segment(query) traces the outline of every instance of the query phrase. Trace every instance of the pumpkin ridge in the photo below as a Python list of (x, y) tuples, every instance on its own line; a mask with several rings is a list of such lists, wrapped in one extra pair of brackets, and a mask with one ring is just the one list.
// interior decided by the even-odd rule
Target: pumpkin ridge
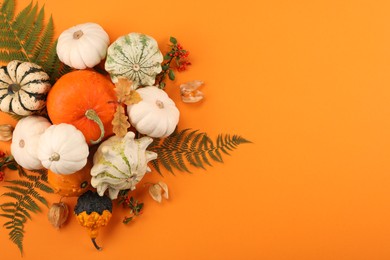
[[(23, 63), (20, 61), (15, 61), (16, 65), (15, 68), (13, 68), (14, 75), (8, 74), (13, 82), (15, 83), (19, 82), (17, 80), (17, 71), (18, 67)], [(11, 77), (14, 76), (14, 79)]]
[[(7, 85), (11, 83), (7, 82), (6, 82), (1, 79), (0, 78), (0, 83), (3, 83)], [(11, 80), (12, 83), (12, 81), (9, 76), (8, 72), (4, 73), (7, 75), (4, 75), (8, 77), (7, 78)]]
[(38, 100), (44, 100), (42, 101), (46, 100), (46, 95), (44, 94), (39, 93), (35, 93), (29, 92), (23, 89), (20, 90), (22, 91), (29, 95), (30, 99), (32, 97), (34, 97), (36, 102)]
[(140, 70), (141, 71), (136, 71), (142, 73), (148, 76), (152, 77), (153, 76), (145, 72)]
[[(113, 168), (122, 175), (127, 178), (130, 176), (128, 175), (124, 172), (120, 170), (117, 166), (106, 160), (105, 159), (102, 163), (103, 165), (108, 166)], [(130, 170), (130, 175), (131, 173), (131, 168)], [(120, 179), (119, 176), (118, 179)]]
[(131, 176), (131, 166), (129, 161), (125, 154), (125, 150), (124, 148), (121, 152), (120, 150), (120, 154), (123, 160), (123, 162), (124, 160), (129, 169), (130, 173)]
[(27, 108), (24, 103), (25, 100), (21, 98), (21, 95), (19, 91), (18, 94), (18, 100), (20, 104), (23, 109), (29, 112), (34, 112), (39, 111), (39, 109), (35, 110)]
[(8, 96), (10, 100), (8, 106), (8, 111), (12, 113), (13, 113), (12, 107), (12, 103), (14, 98), (13, 96), (7, 95), (7, 98)]
[[(10, 78), (9, 72), (8, 71), (7, 66), (2, 66), (1, 69), (4, 70), (4, 73), (6, 77), (12, 81)], [(11, 84), (9, 82), (5, 82), (1, 80), (0, 81), (5, 83), (6, 84)]]
[[(101, 174), (100, 178), (108, 177), (114, 179), (121, 180), (124, 179), (117, 176), (112, 175), (112, 174), (107, 171), (105, 171), (102, 173)], [(125, 177), (128, 178), (128, 176)]]
[(1, 96), (0, 97), (0, 103), (7, 95), (8, 97), (8, 93), (6, 93)]
[[(150, 54), (150, 56), (149, 57), (145, 57), (143, 61), (140, 65), (142, 66), (143, 65), (152, 57), (160, 52), (160, 50), (156, 50), (154, 53)], [(154, 64), (153, 68), (155, 66)], [(144, 66), (143, 68), (145, 68)]]
[[(144, 36), (143, 39), (140, 41), (144, 44), (142, 44), (142, 48), (140, 56), (137, 63), (140, 65), (142, 65), (143, 63), (141, 64), (141, 62), (144, 57), (143, 57), (146, 45), (146, 40)], [(145, 59), (144, 60), (145, 62)]]
[(25, 83), (21, 83), (24, 87), (24, 85), (33, 84), (46, 83), (50, 83), (50, 80), (48, 79), (34, 79), (36, 80), (29, 81)]
[(30, 74), (43, 71), (42, 69), (34, 67), (29, 68), (22, 76), (19, 76), (19, 78), (18, 82), (21, 83), (22, 83), (22, 82), (26, 76), (28, 76)]
[[(124, 57), (131, 65), (134, 65), (135, 61), (133, 59), (133, 61), (129, 59), (129, 58), (123, 51), (123, 49), (119, 48), (117, 49), (120, 53), (121, 54), (123, 55), (120, 57)], [(131, 68), (130, 70), (132, 70)]]

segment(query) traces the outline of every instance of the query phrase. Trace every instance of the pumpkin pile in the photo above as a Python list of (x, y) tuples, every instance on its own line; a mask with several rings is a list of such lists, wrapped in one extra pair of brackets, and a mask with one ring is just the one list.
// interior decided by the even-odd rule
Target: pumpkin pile
[[(60, 197), (79, 197), (74, 213), (80, 224), (88, 228), (95, 247), (100, 249), (95, 240), (98, 228), (107, 224), (112, 214), (111, 200), (117, 199), (120, 190), (132, 190), (150, 169), (147, 163), (157, 158), (157, 154), (146, 149), (154, 138), (166, 137), (173, 133), (179, 121), (179, 111), (165, 91), (154, 85), (157, 76), (162, 70), (163, 56), (155, 40), (148, 35), (137, 33), (126, 34), (110, 44), (108, 35), (101, 26), (93, 23), (88, 23), (75, 26), (63, 32), (58, 39), (57, 52), (59, 59), (74, 70), (62, 76), (51, 87), (49, 77), (38, 64), (14, 60), (0, 68), (0, 111), (24, 117), (16, 125), (12, 137), (11, 152), (17, 163), (24, 168), (30, 170), (48, 169), (48, 181)], [(54, 217), (51, 222), (57, 227), (64, 223), (64, 214), (68, 215), (68, 211), (62, 203), (54, 205), (50, 212)], [(105, 76), (92, 68), (105, 60)], [(136, 139), (136, 134), (144, 137)], [(96, 188), (96, 192), (89, 191)]]

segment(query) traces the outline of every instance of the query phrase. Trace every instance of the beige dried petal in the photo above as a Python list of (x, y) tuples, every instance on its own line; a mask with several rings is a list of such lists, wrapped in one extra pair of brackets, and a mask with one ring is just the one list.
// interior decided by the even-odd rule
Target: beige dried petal
[(161, 187), (163, 192), (162, 193), (162, 194), (166, 200), (167, 199), (169, 198), (168, 188), (167, 184), (161, 181), (160, 182), (159, 180), (158, 185)]
[(12, 137), (13, 129), (14, 129), (12, 125), (8, 124), (4, 124), (0, 125), (0, 141), (8, 141), (12, 139)]
[(191, 81), (180, 85), (180, 90), (182, 101), (186, 103), (193, 103), (198, 102), (204, 98), (204, 94), (200, 91), (197, 89), (204, 84), (203, 81), (195, 80), (196, 81)]
[(161, 192), (162, 194), (162, 189), (160, 185), (156, 184), (154, 184), (149, 187), (149, 193), (154, 200), (160, 203), (162, 202), (162, 197)]
[(192, 91), (196, 90), (201, 86), (205, 83), (204, 82), (199, 80), (195, 80), (193, 81), (187, 82), (183, 84), (180, 85), (180, 89), (185, 89), (187, 91)]
[(59, 203), (54, 203), (49, 210), (48, 215), (48, 219), (51, 224), (56, 228), (60, 228), (66, 221), (68, 217), (69, 212), (68, 207), (65, 203), (61, 202)]

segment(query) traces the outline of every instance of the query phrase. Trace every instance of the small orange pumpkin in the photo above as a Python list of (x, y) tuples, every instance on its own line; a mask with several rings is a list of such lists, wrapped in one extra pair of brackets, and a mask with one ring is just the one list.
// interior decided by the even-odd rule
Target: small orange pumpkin
[(92, 162), (88, 159), (87, 165), (80, 170), (72, 174), (58, 174), (48, 170), (48, 181), (49, 183), (56, 193), (64, 197), (76, 197), (82, 194), (90, 188), (90, 184), (91, 178), (90, 171), (92, 167)]
[(116, 95), (114, 89), (114, 85), (111, 80), (100, 74), (92, 70), (78, 70), (66, 74), (59, 79), (53, 86), (48, 95), (46, 104), (48, 115), (53, 124), (67, 123), (73, 125), (83, 133), (89, 145), (99, 143), (103, 138), (113, 135), (113, 129), (112, 122), (116, 108)]

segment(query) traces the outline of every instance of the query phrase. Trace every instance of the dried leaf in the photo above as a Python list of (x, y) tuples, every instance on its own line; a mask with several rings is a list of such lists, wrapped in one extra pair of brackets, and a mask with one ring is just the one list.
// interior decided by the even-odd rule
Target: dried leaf
[(123, 102), (124, 104), (129, 105), (136, 104), (141, 101), (142, 101), (142, 99), (138, 92), (134, 91), (136, 90), (131, 90), (129, 94), (130, 95), (127, 95), (125, 100)]
[(112, 123), (113, 127), (113, 131), (117, 137), (123, 137), (126, 135), (127, 131), (127, 130), (130, 126), (130, 123), (128, 122), (128, 118), (125, 113), (124, 107), (120, 105), (118, 105), (116, 109)]
[(128, 105), (136, 104), (142, 100), (141, 96), (134, 90), (133, 82), (129, 80), (126, 78), (119, 78), (117, 83), (115, 83), (115, 89), (114, 89), (116, 93), (118, 101), (118, 103), (122, 103)]
[(122, 103), (130, 93), (131, 91), (131, 89), (132, 81), (131, 81), (126, 78), (119, 78), (117, 83), (115, 83), (115, 89), (116, 95), (118, 100), (117, 101)]

